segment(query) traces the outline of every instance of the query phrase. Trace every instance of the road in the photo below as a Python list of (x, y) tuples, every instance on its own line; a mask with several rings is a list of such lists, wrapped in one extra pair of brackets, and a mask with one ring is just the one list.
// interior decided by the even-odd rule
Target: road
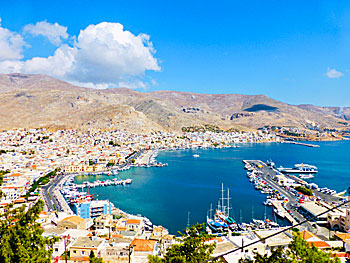
[(60, 204), (56, 198), (54, 194), (54, 189), (57, 184), (59, 184), (64, 177), (64, 175), (62, 174), (58, 174), (54, 179), (50, 180), (48, 184), (43, 186), (42, 187), (43, 194), (44, 198), (44, 202), (45, 202), (47, 206), (49, 211), (56, 211), (60, 212), (63, 211), (63, 210)]

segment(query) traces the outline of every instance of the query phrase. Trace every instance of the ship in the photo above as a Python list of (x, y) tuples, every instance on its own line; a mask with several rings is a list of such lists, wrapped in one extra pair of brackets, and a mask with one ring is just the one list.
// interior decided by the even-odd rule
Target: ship
[(306, 174), (317, 173), (318, 171), (317, 167), (312, 165), (304, 164), (295, 164), (294, 168), (284, 168), (282, 167), (278, 168), (279, 171), (283, 173), (293, 173), (300, 174), (304, 173)]
[[(213, 233), (227, 232), (229, 228), (231, 230), (236, 230), (237, 228), (237, 224), (235, 220), (231, 217), (229, 212), (231, 208), (230, 206), (229, 199), (230, 201), (229, 192), (229, 188), (227, 191), (227, 196), (225, 199), (223, 194), (224, 192), (223, 184), (222, 183), (221, 197), (218, 202), (218, 205), (215, 213), (213, 217), (212, 216), (212, 204), (210, 210), (209, 209), (210, 213), (209, 217), (207, 214), (207, 225), (210, 229)], [(224, 200), (227, 200), (226, 206)]]

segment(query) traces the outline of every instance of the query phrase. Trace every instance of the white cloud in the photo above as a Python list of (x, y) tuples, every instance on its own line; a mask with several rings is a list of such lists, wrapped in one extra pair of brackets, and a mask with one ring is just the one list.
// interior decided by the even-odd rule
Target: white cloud
[(5, 28), (1, 27), (1, 19), (0, 21), (0, 61), (13, 60), (18, 60), (22, 58), (23, 58), (22, 52), (23, 48), (26, 44), (23, 39), (22, 36)]
[(105, 22), (95, 25), (89, 25), (86, 29), (81, 30), (72, 47), (65, 44), (58, 47), (54, 54), (48, 57), (37, 57), (24, 61), (6, 61), (0, 62), (0, 71), (4, 73), (16, 72), (25, 73), (38, 73), (45, 74), (62, 79), (81, 86), (98, 88), (127, 86), (131, 88), (146, 88), (147, 84), (142, 80), (145, 76), (147, 70), (159, 71), (160, 67), (157, 59), (154, 57), (155, 51), (149, 36), (145, 34), (135, 35), (128, 31), (124, 30), (123, 25), (116, 23), (109, 23)]
[(160, 70), (157, 60), (153, 55), (155, 51), (148, 35), (142, 34), (136, 36), (128, 31), (124, 31), (122, 25), (118, 23), (108, 23), (104, 22), (97, 25), (89, 25), (86, 29), (81, 31), (77, 39), (76, 44), (78, 51), (73, 71), (71, 72), (70, 76), (83, 82), (101, 83), (101, 81), (107, 83), (114, 83), (118, 82), (126, 77), (143, 75), (146, 70)]
[(339, 78), (343, 76), (345, 75), (343, 73), (336, 70), (337, 69), (331, 69), (329, 67), (326, 74), (328, 78)]
[(62, 41), (63, 40), (68, 38), (67, 27), (62, 26), (57, 23), (52, 24), (45, 21), (40, 21), (42, 22), (38, 22), (34, 25), (35, 24), (29, 24), (24, 27), (23, 31), (27, 33), (29, 33), (35, 36), (37, 36), (41, 35), (47, 37), (50, 42), (55, 45), (60, 45)]
[(50, 56), (46, 58), (40, 57), (35, 57), (31, 59), (24, 62), (22, 67), (21, 72), (26, 73), (45, 74), (53, 76), (58, 78), (65, 79), (68, 72), (72, 69), (76, 54), (78, 52), (76, 48), (72, 48), (67, 45), (63, 45), (55, 51), (54, 56)]

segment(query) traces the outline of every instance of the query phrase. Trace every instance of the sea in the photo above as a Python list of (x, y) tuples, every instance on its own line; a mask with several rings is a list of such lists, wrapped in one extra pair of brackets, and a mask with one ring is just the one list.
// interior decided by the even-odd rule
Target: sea
[[(335, 142), (314, 142), (321, 147), (315, 148), (283, 143), (238, 144), (237, 147), (216, 149), (212, 148), (193, 150), (193, 149), (160, 151), (157, 158), (158, 162), (168, 163), (168, 166), (147, 168), (136, 167), (129, 170), (120, 172), (116, 177), (123, 179), (129, 178), (133, 180), (132, 184), (124, 186), (110, 186), (91, 188), (89, 193), (96, 193), (101, 200), (107, 199), (123, 211), (133, 214), (146, 216), (156, 225), (161, 225), (167, 228), (172, 235), (186, 228), (188, 224), (192, 224), (205, 222), (211, 203), (214, 209), (221, 195), (221, 188), (223, 183), (226, 197), (228, 188), (230, 196), (231, 216), (238, 222), (250, 222), (252, 218), (259, 219), (268, 218), (275, 221), (271, 208), (263, 206), (266, 196), (255, 189), (247, 177), (242, 160), (273, 160), (277, 167), (292, 167), (299, 162), (317, 166), (319, 171), (314, 178), (306, 180), (315, 183), (322, 187), (327, 187), (338, 192), (346, 190), (350, 185), (350, 141), (337, 141)], [(98, 175), (96, 176), (77, 176), (74, 182), (79, 183), (90, 181), (112, 179), (114, 176)], [(277, 219), (281, 225), (287, 225), (288, 222)], [(199, 154), (198, 158), (193, 157), (193, 154)]]

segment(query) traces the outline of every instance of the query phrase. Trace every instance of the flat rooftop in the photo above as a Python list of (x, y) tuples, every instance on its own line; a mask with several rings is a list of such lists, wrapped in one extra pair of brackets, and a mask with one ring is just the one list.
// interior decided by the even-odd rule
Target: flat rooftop
[[(319, 214), (327, 211), (328, 209), (315, 203), (316, 202), (307, 202), (303, 204), (301, 204), (302, 209), (303, 208), (310, 213), (315, 216)], [(327, 217), (327, 214), (325, 214), (320, 217)]]

